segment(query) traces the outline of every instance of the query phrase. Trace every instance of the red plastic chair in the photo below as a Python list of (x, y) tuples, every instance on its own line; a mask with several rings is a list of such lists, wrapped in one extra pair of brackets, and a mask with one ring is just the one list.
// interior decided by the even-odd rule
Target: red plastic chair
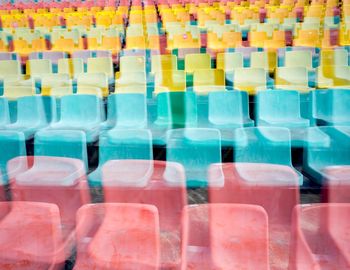
[(113, 160), (106, 163), (102, 169), (102, 178), (105, 202), (134, 203), (141, 203), (153, 205), (157, 207), (159, 213), (161, 236), (161, 266), (170, 269), (175, 268), (181, 264), (180, 243), (181, 215), (183, 207), (187, 204), (187, 199), (184, 168), (178, 163), (160, 161), (144, 160)]
[[(281, 165), (254, 163), (228, 163), (224, 164), (213, 164), (209, 170), (209, 182), (216, 180), (217, 186), (210, 186), (208, 191), (209, 203), (233, 203), (261, 205), (266, 211), (269, 218), (270, 250), (270, 255), (271, 269), (286, 269), (288, 263), (291, 220), (293, 209), (299, 202), (299, 177), (291, 167)], [(217, 179), (223, 172), (224, 177), (221, 184)]]
[(193, 205), (184, 208), (183, 219), (182, 251), (183, 255), (182, 269), (202, 269), (200, 270), (225, 269), (265, 270), (269, 269), (268, 242), (268, 226), (267, 215), (264, 209), (260, 206), (236, 204), (208, 204), (204, 205)]
[(289, 270), (302, 270), (306, 269), (325, 270), (340, 270), (350, 269), (350, 236), (349, 232), (350, 222), (350, 204), (316, 204), (312, 205), (300, 205), (295, 208), (293, 219)]
[(344, 165), (342, 166), (329, 166), (324, 168), (323, 172), (326, 179), (325, 180), (323, 188), (323, 199), (322, 197), (323, 202), (336, 203), (350, 203), (350, 165)]
[(77, 228), (76, 232), (77, 242), (77, 258), (74, 270), (114, 270), (133, 269), (152, 270), (159, 269), (160, 251), (160, 244), (159, 240), (160, 236), (158, 214), (157, 209), (151, 205), (139, 204), (106, 203), (102, 204), (92, 204), (83, 206), (78, 212), (77, 217)]
[(16, 174), (10, 178), (10, 184), (12, 192), (12, 199), (18, 201), (31, 201), (52, 203), (57, 205), (60, 209), (61, 219), (67, 233), (74, 229), (76, 212), (81, 206), (90, 202), (90, 194), (86, 178), (84, 163), (80, 160), (76, 159), (59, 157), (36, 156), (33, 158), (28, 156), (29, 160), (22, 157), (16, 158), (9, 162), (8, 167), (10, 172), (16, 171)]
[(0, 269), (31, 270), (29, 269), (43, 270), (62, 269), (64, 265), (64, 261), (68, 257), (64, 248), (67, 243), (63, 237), (61, 227), (59, 210), (56, 205), (43, 203), (25, 202), (0, 202)]

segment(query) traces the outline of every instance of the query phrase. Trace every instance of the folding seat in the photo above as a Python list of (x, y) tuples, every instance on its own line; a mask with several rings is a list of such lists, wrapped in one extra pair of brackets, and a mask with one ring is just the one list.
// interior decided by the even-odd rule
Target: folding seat
[(114, 203), (106, 203), (104, 204), (92, 204), (84, 206), (79, 210), (77, 217), (78, 226), (76, 230), (77, 252), (77, 261), (74, 269), (79, 269), (83, 270), (92, 268), (111, 269), (139, 269), (152, 270), (159, 269), (160, 259), (160, 235), (158, 211), (153, 205)]
[(58, 73), (61, 74), (69, 74), (70, 78), (75, 78), (79, 75), (83, 73), (84, 73), (84, 67), (83, 60), (80, 58), (73, 58), (69, 59), (59, 59), (58, 62)]
[(176, 55), (170, 54), (166, 54), (168, 55), (152, 55), (151, 60), (151, 72), (154, 74), (160, 73), (165, 70), (177, 70), (177, 59)]
[(262, 52), (258, 51), (260, 52), (252, 52), (251, 54), (250, 63), (250, 67), (257, 68), (264, 68), (267, 72), (272, 73), (273, 73), (277, 65), (277, 57), (275, 53), (266, 51)]
[(227, 71), (232, 72), (236, 68), (242, 68), (243, 66), (243, 54), (239, 52), (232, 52), (228, 53), (221, 53), (217, 54), (216, 61), (216, 65), (217, 69), (221, 69), (225, 71), (226, 73)]
[(309, 83), (309, 76), (308, 71), (306, 67), (299, 66), (299, 67), (295, 66), (293, 67), (280, 67), (276, 68), (275, 77), (275, 84), (277, 88), (282, 89), (298, 90), (301, 92), (307, 92), (310, 90)]
[(47, 59), (31, 59), (33, 60), (28, 60), (26, 66), (26, 74), (30, 76), (32, 78), (38, 78), (38, 79), (43, 75), (52, 73), (52, 65), (51, 60)]
[(310, 70), (313, 68), (312, 54), (311, 51), (304, 50), (300, 50), (298, 51), (286, 51), (285, 54), (284, 66), (287, 67), (304, 67)]
[(249, 43), (251, 47), (264, 47), (264, 43), (267, 39), (268, 41), (268, 36), (266, 32), (262, 32), (252, 31), (250, 32), (249, 33)]
[(173, 69), (175, 70), (164, 70), (160, 73), (156, 73), (154, 81), (155, 86), (154, 93), (157, 94), (161, 92), (167, 91), (172, 92), (182, 92), (186, 91), (186, 74), (184, 70), (177, 70)]
[(182, 250), (183, 256), (182, 269), (260, 269), (265, 270), (270, 269), (269, 264), (268, 230), (267, 215), (263, 208), (258, 206), (250, 205), (218, 204), (203, 204), (185, 207), (183, 213)]
[(47, 127), (48, 123), (46, 116), (44, 102), (42, 96), (27, 96), (18, 98), (17, 103), (17, 118), (16, 122), (10, 124), (4, 127), (7, 130), (18, 131), (23, 133), (26, 139), (31, 139), (37, 131), (43, 128)]
[(146, 70), (146, 60), (144, 57), (140, 56), (121, 56), (120, 59), (120, 65), (119, 67), (120, 73), (127, 72), (145, 72)]
[(71, 234), (68, 235), (63, 233), (59, 210), (56, 205), (43, 203), (29, 202), (2, 202), (0, 205), (2, 215), (0, 222), (1, 253), (0, 258), (0, 268), (29, 269), (59, 269), (64, 268), (65, 260), (69, 257), (66, 252), (72, 248), (72, 243)]
[(299, 30), (298, 33), (298, 37), (293, 40), (293, 45), (296, 46), (318, 47), (319, 47), (320, 43), (320, 37), (319, 39), (320, 33), (319, 35), (319, 30), (313, 29), (308, 30), (304, 29), (306, 30)]
[(324, 49), (321, 51), (320, 60), (320, 66), (348, 66), (349, 61), (348, 60), (348, 52), (344, 49), (341, 48), (337, 49), (330, 49), (328, 50)]
[(195, 70), (193, 74), (193, 86), (194, 86), (193, 90), (198, 94), (206, 95), (210, 89), (208, 88), (206, 91), (206, 86), (225, 86), (225, 74), (223, 70), (217, 69), (202, 69), (198, 70)]
[(119, 78), (115, 80), (115, 92), (118, 93), (139, 93), (146, 94), (147, 92), (147, 76), (145, 72), (123, 72), (122, 74), (121, 72)]
[(41, 76), (41, 94), (44, 95), (51, 95), (51, 92), (52, 88), (57, 87), (67, 87), (71, 86), (71, 82), (70, 78), (68, 74), (60, 74), (54, 73), (52, 74), (46, 74)]
[(146, 98), (144, 94), (134, 93), (125, 93), (121, 94), (112, 94), (108, 96), (107, 107), (107, 118), (106, 122), (102, 124), (104, 130), (105, 129), (115, 128), (119, 129), (132, 129), (145, 128), (147, 125), (147, 111)]
[(294, 210), (292, 231), (291, 252), (289, 267), (290, 270), (303, 269), (310, 269), (314, 268), (323, 269), (331, 268), (340, 269), (346, 269), (350, 267), (348, 250), (349, 248), (349, 237), (347, 233), (347, 229), (349, 222), (350, 204), (332, 204), (320, 204), (300, 205)]
[(56, 52), (52, 51), (44, 51), (42, 52), (34, 52), (29, 55), (29, 60), (38, 59), (48, 59), (51, 61), (52, 67), (53, 72), (56, 73), (57, 71), (57, 69), (58, 61), (63, 58), (67, 58), (67, 54), (61, 51)]
[(55, 130), (79, 130), (84, 131), (86, 135), (86, 139), (87, 143), (91, 143), (97, 140), (99, 131), (100, 124), (102, 119), (102, 110), (101, 99), (95, 95), (71, 95), (67, 96), (63, 96), (61, 99), (61, 103), (60, 120), (56, 123), (52, 123), (49, 128)]
[(303, 177), (298, 171), (293, 168), (291, 161), (291, 149), (289, 132), (286, 128), (264, 127), (250, 127), (248, 128), (240, 128), (235, 130), (234, 154), (234, 163), (214, 164), (209, 168), (208, 177), (209, 181), (208, 200), (211, 203), (252, 204), (261, 206), (266, 210), (268, 217), (270, 238), (271, 264), (271, 268), (276, 269), (286, 269), (288, 265), (288, 252), (290, 237), (290, 231), (292, 211), (295, 205), (299, 203), (299, 186), (303, 181)]
[[(82, 59), (84, 64), (85, 69), (87, 70), (87, 65), (90, 58), (112, 58), (112, 54), (110, 51), (106, 50), (79, 50), (72, 53), (72, 58), (75, 58)], [(99, 60), (102, 62), (106, 62), (104, 63), (100, 63), (98, 64), (102, 64), (107, 67), (109, 68), (105, 68), (110, 72), (109, 69), (110, 69), (109, 65), (108, 60)], [(96, 61), (98, 62), (98, 60), (92, 60), (92, 62)]]
[(258, 87), (259, 88), (265, 88), (267, 84), (267, 78), (268, 74), (266, 73), (265, 69), (261, 68), (237, 68), (234, 70), (233, 83), (235, 89), (247, 91), (250, 95), (254, 95)]
[[(145, 129), (129, 129), (128, 127), (122, 128), (119, 126), (110, 130), (105, 133), (101, 134), (99, 142), (99, 164), (96, 170), (89, 174), (89, 182), (90, 186), (101, 186), (106, 184), (102, 182), (102, 169), (106, 162), (113, 160), (153, 160), (152, 141), (152, 136), (150, 131)], [(134, 184), (130, 181), (131, 186)]]
[(349, 108), (348, 104), (350, 97), (350, 92), (346, 89), (336, 89), (332, 90), (317, 90), (312, 92), (312, 117), (316, 122), (317, 125), (336, 126), (345, 126), (349, 125), (350, 121), (349, 114)]
[(16, 60), (0, 60), (0, 78), (3, 80), (12, 81), (17, 82), (15, 81), (23, 80), (24, 78), (21, 71), (21, 66), (20, 61)]
[(338, 65), (340, 66), (334, 65), (336, 66), (320, 66), (317, 70), (317, 87), (320, 88), (330, 88), (334, 87), (337, 88), (341, 87), (346, 88), (349, 86), (350, 82), (349, 78), (350, 72), (350, 67), (347, 65)]
[(167, 161), (177, 162), (183, 165), (185, 167), (187, 187), (199, 187), (208, 185), (207, 172), (208, 169), (211, 164), (221, 162), (221, 138), (219, 130), (215, 129), (195, 128), (185, 128), (183, 129), (178, 129), (168, 130), (166, 134), (166, 145), (167, 143), (166, 158)]
[(2, 178), (2, 183), (7, 185), (9, 178), (16, 174), (19, 168), (11, 168), (13, 171), (9, 170), (7, 166), (9, 161), (14, 158), (22, 156), (26, 156), (26, 150), (25, 137), (22, 132), (6, 130), (0, 130), (0, 148), (1, 152), (0, 161), (0, 170)]
[(78, 75), (77, 80), (78, 91), (79, 93), (79, 88), (89, 88), (93, 88), (93, 89), (97, 88), (101, 90), (103, 97), (104, 97), (108, 96), (109, 92), (109, 90), (108, 77), (106, 73), (82, 73)]
[(203, 69), (211, 69), (211, 59), (209, 54), (187, 54), (185, 57), (185, 69), (186, 73), (192, 73), (196, 70)]
[(114, 76), (113, 63), (111, 58), (97, 57), (99, 58), (89, 58), (87, 61), (87, 73), (105, 73), (108, 77), (109, 78), (113, 78)]

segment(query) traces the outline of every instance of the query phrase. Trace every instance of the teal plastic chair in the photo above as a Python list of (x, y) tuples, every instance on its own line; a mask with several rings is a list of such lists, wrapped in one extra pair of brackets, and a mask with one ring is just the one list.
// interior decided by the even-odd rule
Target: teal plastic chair
[(61, 103), (60, 120), (56, 123), (50, 125), (49, 129), (58, 130), (80, 130), (86, 133), (86, 139), (87, 143), (91, 143), (97, 140), (99, 135), (100, 127), (101, 122), (103, 118), (102, 107), (102, 100), (95, 95), (69, 95), (61, 98)]
[(0, 98), (0, 129), (5, 127), (6, 125), (10, 124), (9, 106), (8, 101), (6, 98)]
[(89, 174), (88, 178), (90, 186), (101, 186), (102, 182), (101, 171), (103, 166), (107, 161), (114, 160), (134, 159), (141, 160), (153, 160), (152, 135), (150, 131), (146, 129), (112, 129), (108, 131), (101, 134), (99, 142), (99, 164), (96, 170)]
[(317, 145), (308, 147), (304, 159), (303, 169), (311, 178), (313, 180), (319, 184), (322, 184), (327, 176), (325, 172), (325, 168), (340, 168), (344, 165), (350, 165), (350, 127), (346, 126), (324, 126), (319, 128), (329, 139), (329, 143), (326, 145)]
[(41, 96), (25, 96), (27, 97), (22, 97), (17, 100), (17, 119), (15, 123), (10, 124), (5, 127), (6, 130), (11, 130), (16, 131), (23, 132), (26, 139), (31, 139), (37, 131), (48, 126), (48, 122), (46, 117), (45, 110), (44, 102)]
[(88, 166), (88, 162), (87, 147), (86, 136), (83, 131), (75, 130), (50, 130), (42, 130), (36, 133), (34, 141), (34, 156), (42, 156), (63, 157), (81, 159), (84, 163), (87, 172)]
[(108, 104), (107, 121), (103, 125), (103, 129), (116, 128), (145, 128), (147, 125), (147, 111), (146, 96), (143, 94), (132, 93), (128, 94), (113, 94), (108, 97), (107, 106)]
[(346, 126), (350, 125), (350, 91), (343, 89), (333, 89), (328, 90), (316, 90), (312, 92), (312, 117), (318, 126)]
[(287, 128), (273, 127), (250, 127), (246, 128), (240, 128), (235, 130), (234, 153), (234, 162), (239, 163), (250, 163), (271, 164), (288, 166), (299, 175), (299, 184), (302, 185), (303, 181), (302, 175), (293, 168), (291, 158), (291, 145), (290, 132)]
[(167, 139), (166, 160), (169, 161), (177, 162), (183, 165), (185, 169), (187, 185), (189, 187), (200, 187), (208, 185), (207, 176), (207, 171), (211, 163), (221, 163), (221, 138), (219, 129), (201, 128), (186, 128), (184, 129), (175, 129), (167, 131)]
[(197, 98), (194, 92), (164, 92), (157, 95), (157, 116), (155, 120), (152, 125), (152, 131), (155, 144), (159, 144), (161, 145), (165, 144), (165, 132), (169, 129), (176, 128), (180, 128), (197, 127)]
[(249, 114), (249, 105), (248, 96), (247, 92), (241, 91), (223, 91), (221, 92), (213, 92), (209, 93), (208, 98), (208, 115), (209, 127), (216, 128), (220, 130), (222, 139), (222, 146), (232, 146), (233, 132), (235, 128), (254, 126), (254, 121), (250, 119)]
[(7, 172), (7, 163), (12, 159), (19, 156), (26, 156), (26, 150), (25, 137), (22, 132), (14, 131), (0, 131), (0, 172), (2, 176), (2, 180), (4, 184), (8, 184), (8, 175), (15, 172)]

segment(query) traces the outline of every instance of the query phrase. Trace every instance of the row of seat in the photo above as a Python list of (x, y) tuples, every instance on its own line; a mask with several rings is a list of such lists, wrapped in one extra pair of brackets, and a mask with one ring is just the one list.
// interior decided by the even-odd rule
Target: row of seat
[[(1, 216), (0, 224), (1, 246), (0, 265), (18, 267), (25, 259), (27, 267), (38, 269), (64, 269), (64, 262), (70, 255), (70, 250), (76, 245), (77, 253), (74, 269), (157, 269), (165, 267), (169, 269), (214, 269), (218, 267), (225, 269), (243, 269), (309, 269), (314, 266), (321, 268), (330, 265), (339, 269), (346, 269), (350, 266), (348, 262), (348, 235), (346, 231), (349, 220), (350, 207), (348, 203), (338, 203), (299, 205), (295, 203), (293, 189), (285, 187), (274, 191), (270, 188), (259, 187), (243, 189), (236, 195), (247, 195), (246, 199), (237, 198), (230, 202), (186, 206), (185, 199), (181, 194), (181, 188), (165, 186), (160, 190), (144, 189), (136, 190), (119, 187), (110, 190), (110, 194), (115, 196), (109, 203), (86, 204), (70, 212), (73, 216), (77, 212), (76, 222), (67, 227), (63, 205), (53, 204), (54, 199), (49, 199), (49, 204), (28, 186), (18, 187), (18, 195), (27, 196), (28, 201), (0, 202)], [(271, 201), (279, 204), (278, 213), (270, 211)], [(68, 204), (78, 197), (58, 198), (56, 192), (55, 197)], [(285, 196), (285, 200), (277, 199), (276, 194)], [(137, 197), (122, 196), (126, 193), (137, 195)], [(49, 196), (51, 187), (45, 189)]]
[[(33, 145), (35, 156), (47, 156), (73, 158), (81, 160), (82, 169), (91, 169), (88, 179), (89, 185), (93, 187), (100, 187), (106, 185), (103, 174), (104, 166), (111, 160), (126, 160), (130, 159), (149, 160), (154, 158), (151, 131), (144, 129), (114, 129), (100, 134), (98, 146), (89, 144), (83, 131), (65, 127), (65, 129), (55, 130), (49, 129), (36, 132)], [(256, 181), (257, 174), (265, 184), (274, 181), (288, 182), (290, 178), (289, 174), (293, 174), (298, 185), (303, 185), (303, 175), (292, 166), (291, 145), (291, 134), (287, 128), (273, 127), (250, 127), (248, 128), (239, 128), (233, 131), (233, 149), (232, 160), (238, 163), (249, 163), (252, 167), (242, 167), (241, 171), (249, 181)], [(212, 165), (223, 161), (221, 150), (222, 143), (219, 129), (192, 128), (172, 129), (166, 133), (166, 161), (179, 163), (184, 167), (187, 187), (220, 186), (224, 184), (224, 177), (221, 166)], [(350, 164), (348, 152), (350, 148), (350, 133), (349, 126), (343, 127), (324, 127), (307, 129), (304, 133), (304, 151), (305, 155), (302, 159), (303, 172), (316, 183), (320, 184), (325, 183), (328, 178), (328, 171), (334, 174), (331, 180), (338, 181), (346, 180), (347, 174), (347, 168)], [(25, 133), (13, 130), (1, 130), (0, 135), (0, 142), (1, 150), (4, 154), (0, 158), (0, 162), (3, 182), (7, 183), (13, 173), (27, 165), (15, 163), (12, 167), (8, 163), (12, 158), (29, 155), (30, 141), (26, 146)], [(148, 174), (153, 170), (148, 162), (140, 165), (140, 171), (137, 175), (141, 177), (130, 181), (139, 185), (143, 185), (145, 180), (140, 174)], [(94, 148), (95, 154), (99, 151), (97, 168), (88, 163), (88, 158), (92, 158), (92, 154), (88, 155), (88, 145)], [(280, 165), (290, 172), (278, 171)], [(61, 181), (71, 181), (65, 178)], [(57, 168), (61, 167), (57, 162)], [(91, 129), (90, 133), (96, 131)]]

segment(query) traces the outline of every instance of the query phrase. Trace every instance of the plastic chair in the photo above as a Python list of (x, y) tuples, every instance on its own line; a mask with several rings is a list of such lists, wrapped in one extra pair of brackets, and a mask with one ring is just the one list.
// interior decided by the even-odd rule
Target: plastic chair
[(185, 72), (188, 73), (192, 73), (196, 70), (205, 69), (211, 69), (211, 59), (209, 54), (187, 54), (185, 57)]
[(0, 148), (1, 152), (0, 161), (0, 168), (2, 179), (2, 183), (6, 184), (11, 176), (17, 174), (17, 169), (13, 171), (7, 171), (7, 164), (10, 160), (19, 156), (26, 156), (26, 152), (25, 139), (24, 134), (21, 132), (4, 130), (0, 130)]
[(26, 140), (32, 138), (37, 131), (43, 128), (47, 127), (48, 123), (46, 116), (45, 107), (43, 99), (41, 96), (30, 96), (26, 97), (22, 97), (17, 100), (17, 118), (16, 122), (10, 124), (5, 127), (6, 130), (19, 131), (24, 134)]
[(31, 59), (33, 60), (28, 60), (26, 66), (26, 74), (31, 76), (33, 78), (40, 78), (42, 75), (52, 73), (52, 65), (51, 60), (47, 59)]
[(65, 52), (61, 51), (56, 51), (58, 52), (52, 51), (44, 51), (42, 52), (34, 52), (29, 55), (29, 60), (40, 59), (45, 59), (50, 60), (52, 64), (53, 72), (57, 72), (57, 69), (58, 61), (67, 57), (67, 55)]
[(146, 70), (146, 61), (144, 57), (140, 56), (121, 56), (120, 59), (120, 73), (127, 72), (145, 72)]
[(136, 92), (146, 94), (147, 92), (147, 76), (145, 72), (144, 71), (142, 72), (124, 72), (119, 74), (119, 78), (115, 80), (115, 92), (117, 93), (122, 92), (121, 89), (128, 87), (134, 86), (134, 87), (138, 86), (139, 88)]
[(157, 74), (160, 73), (165, 70), (177, 70), (177, 59), (176, 55), (170, 54), (166, 55), (152, 55), (151, 60), (151, 71), (153, 74)]
[(155, 87), (154, 94), (157, 94), (161, 92), (164, 92), (165, 87), (165, 91), (176, 92), (182, 92), (186, 90), (186, 73), (182, 70), (164, 70), (155, 74)]
[[(61, 216), (61, 220), (65, 231), (70, 231), (74, 229), (75, 225), (75, 219), (76, 211), (84, 204), (89, 203), (90, 199), (90, 195), (86, 179), (85, 165), (81, 160), (69, 158), (42, 156), (35, 156), (32, 166), (26, 166), (30, 161), (23, 165), (23, 158), (12, 159), (8, 166), (8, 171), (12, 171), (22, 166), (22, 171), (11, 178), (12, 201), (27, 201), (53, 203), (59, 207)], [(36, 148), (38, 142), (36, 139)], [(50, 175), (49, 179), (46, 175)]]
[[(72, 242), (67, 235), (64, 235), (61, 228), (60, 215), (59, 210), (56, 205), (52, 204), (29, 202), (2, 202), (0, 205), (2, 215), (0, 223), (1, 254), (0, 267), (4, 269), (8, 268), (25, 269), (57, 269), (63, 267), (65, 260), (69, 256), (64, 252), (69, 250), (72, 246)], [(25, 260), (25, 265), (22, 264)]]
[(262, 52), (258, 51), (260, 52), (252, 52), (251, 54), (250, 63), (250, 67), (255, 68), (263, 68), (268, 72), (273, 73), (277, 65), (277, 57), (275, 53), (266, 51)]
[(319, 88), (323, 88), (342, 87), (347, 88), (350, 83), (349, 77), (350, 73), (350, 68), (347, 64), (342, 66), (320, 66), (317, 70), (317, 87)]
[(264, 68), (236, 68), (234, 71), (234, 80), (233, 84), (235, 89), (246, 91), (251, 95), (254, 95), (258, 87), (262, 88), (266, 87), (267, 83), (267, 74)]
[(113, 78), (114, 77), (114, 73), (113, 66), (112, 58), (99, 57), (97, 58), (89, 58), (87, 61), (87, 73), (105, 73), (109, 78)]
[(71, 83), (70, 78), (68, 74), (60, 74), (55, 73), (51, 74), (46, 74), (41, 76), (41, 94), (44, 95), (50, 95), (51, 91), (52, 88), (57, 87), (71, 86)]
[(0, 128), (3, 129), (6, 125), (10, 124), (10, 120), (9, 107), (8, 100), (5, 98), (0, 98)]
[(72, 95), (68, 96), (63, 96), (61, 99), (61, 103), (60, 120), (56, 123), (52, 123), (48, 129), (61, 130), (79, 130), (84, 131), (86, 135), (86, 139), (87, 143), (91, 143), (97, 140), (100, 128), (100, 124), (102, 119), (102, 110), (101, 102), (100, 98), (94, 95)]
[(61, 74), (69, 74), (70, 78), (77, 78), (80, 74), (84, 73), (84, 69), (83, 60), (79, 58), (73, 58), (71, 59), (59, 59), (58, 62), (58, 73)]
[[(329, 139), (328, 144), (322, 145), (309, 146), (305, 155), (303, 167), (304, 170), (312, 180), (320, 184), (327, 183), (345, 187), (347, 180), (347, 165), (350, 165), (350, 160), (347, 151), (349, 151), (350, 143), (350, 130), (346, 127), (342, 127), (320, 127), (321, 131), (326, 134)], [(343, 197), (339, 195), (339, 199)], [(332, 173), (334, 177), (331, 177)]]
[(76, 230), (77, 238), (77, 259), (75, 269), (89, 269), (93, 268), (116, 269), (137, 269), (154, 270), (159, 268), (160, 260), (160, 236), (158, 212), (154, 206), (137, 204), (109, 203), (103, 204), (92, 204), (84, 206), (78, 211), (77, 218), (78, 225)]
[(166, 138), (167, 147), (166, 156), (167, 154), (166, 160), (180, 163), (185, 167), (187, 186), (191, 187), (208, 186), (207, 171), (209, 164), (221, 162), (221, 138), (219, 130), (215, 129), (193, 128), (187, 128), (185, 129), (175, 129), (167, 131)]
[(299, 90), (299, 92), (308, 92), (310, 91), (309, 82), (309, 76), (307, 68), (303, 67), (278, 67), (277, 69), (276, 67), (275, 78), (275, 83), (277, 88), (284, 89), (295, 90)]
[(14, 81), (22, 80), (23, 78), (21, 71), (20, 61), (16, 60), (0, 60), (0, 77), (3, 81), (4, 79)]
[(78, 75), (77, 80), (77, 82), (78, 92), (80, 87), (89, 87), (98, 88), (101, 90), (103, 97), (104, 97), (108, 96), (109, 92), (108, 76), (104, 73), (83, 73)]
[(101, 134), (99, 144), (99, 165), (97, 169), (89, 175), (89, 182), (91, 186), (99, 186), (102, 184), (101, 169), (106, 162), (110, 160), (121, 160), (128, 159), (153, 160), (152, 139), (150, 131), (142, 129), (113, 129), (108, 131), (104, 134)]
[(304, 50), (300, 50), (298, 51), (286, 51), (285, 54), (285, 62), (284, 66), (287, 67), (303, 67), (309, 69), (307, 70), (311, 70), (313, 66), (312, 63), (312, 53), (309, 51)]
[(320, 59), (320, 66), (348, 66), (348, 52), (344, 49), (337, 49), (327, 50), (323, 49), (321, 52)]
[(147, 114), (146, 99), (145, 95), (141, 94), (131, 93), (126, 94), (113, 94), (108, 97), (108, 113), (107, 120), (104, 125), (104, 128), (132, 128), (145, 128), (147, 125)]
[(321, 125), (332, 126), (337, 125), (346, 126), (350, 124), (348, 101), (349, 103), (350, 93), (347, 89), (335, 89), (333, 90), (317, 90), (312, 92), (312, 118), (316, 121), (317, 125)]
[(205, 91), (197, 91), (197, 87), (201, 87), (202, 85), (205, 89), (205, 86), (225, 86), (225, 74), (223, 70), (217, 69), (211, 69), (207, 70), (205, 69), (201, 69), (199, 70), (195, 70), (193, 74), (193, 81), (194, 91), (198, 94), (205, 94), (209, 93)]
[(349, 258), (349, 238), (347, 233), (347, 229), (349, 222), (350, 204), (315, 204), (313, 205), (301, 205), (296, 208), (293, 217), (293, 221), (291, 243), (291, 251), (289, 267), (290, 270), (301, 269), (310, 269), (314, 268), (323, 269), (346, 269), (350, 267)]
[(236, 68), (242, 68), (243, 66), (243, 54), (239, 52), (234, 52), (232, 53), (221, 53), (217, 54), (217, 59), (216, 57), (217, 65), (217, 69), (221, 69), (225, 71), (232, 71)]
[(203, 205), (195, 205), (184, 208), (183, 217), (182, 246), (183, 260), (181, 269), (269, 269), (268, 246), (268, 228), (266, 212), (260, 206), (225, 204), (207, 204)]
[(182, 209), (187, 203), (184, 168), (180, 164), (162, 161), (144, 160), (113, 160), (106, 163), (102, 169), (103, 173), (103, 187), (106, 202), (135, 203), (151, 204), (157, 207), (159, 214), (160, 229), (162, 233), (160, 236), (161, 250), (161, 267), (168, 268), (174, 268), (179, 267), (181, 260), (180, 245), (181, 215)]

